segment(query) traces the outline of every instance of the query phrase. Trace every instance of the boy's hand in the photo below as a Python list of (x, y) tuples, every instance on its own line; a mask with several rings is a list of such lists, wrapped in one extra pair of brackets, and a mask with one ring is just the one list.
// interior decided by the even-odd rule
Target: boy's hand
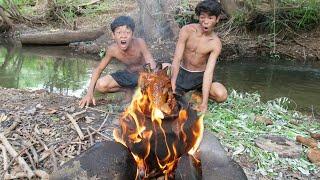
[(92, 96), (94, 95), (87, 94), (79, 103), (80, 108), (83, 108), (84, 106), (88, 107), (90, 104), (91, 103), (94, 105), (96, 105), (96, 102), (94, 97)]
[(198, 111), (202, 113), (206, 113), (208, 105), (203, 103), (202, 103), (195, 109)]

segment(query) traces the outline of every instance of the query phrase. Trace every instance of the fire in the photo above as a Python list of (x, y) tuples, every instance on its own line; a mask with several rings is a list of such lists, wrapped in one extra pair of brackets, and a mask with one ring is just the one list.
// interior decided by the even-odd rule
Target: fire
[(129, 106), (119, 119), (120, 128), (114, 130), (113, 134), (116, 141), (121, 143), (127, 147), (131, 152), (138, 166), (137, 175), (144, 176), (141, 178), (149, 178), (163, 173), (167, 178), (174, 170), (180, 157), (185, 153), (194, 154), (198, 148), (202, 139), (203, 127), (203, 117), (198, 117), (195, 111), (189, 107), (182, 97), (175, 96), (172, 91), (170, 79), (165, 70), (160, 70), (155, 72), (144, 72), (140, 74), (139, 81), (139, 86)]

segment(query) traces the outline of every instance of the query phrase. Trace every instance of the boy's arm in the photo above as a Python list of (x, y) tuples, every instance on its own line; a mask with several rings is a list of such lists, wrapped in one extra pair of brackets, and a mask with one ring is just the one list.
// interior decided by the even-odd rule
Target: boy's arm
[(176, 81), (178, 74), (180, 66), (180, 65), (183, 55), (185, 48), (186, 42), (188, 38), (188, 36), (187, 27), (185, 26), (180, 30), (179, 35), (178, 42), (177, 42), (175, 51), (172, 64), (172, 74), (171, 81), (173, 92), (175, 92), (176, 86)]
[(89, 86), (86, 96), (82, 98), (83, 99), (79, 102), (79, 106), (82, 108), (85, 106), (90, 106), (88, 105), (92, 102), (94, 106), (96, 104), (93, 96), (96, 83), (100, 76), (102, 72), (106, 67), (110, 61), (113, 56), (114, 51), (112, 51), (109, 47), (108, 49), (105, 56), (101, 61), (97, 68), (93, 71)]
[(153, 57), (152, 56), (152, 55), (148, 49), (146, 43), (143, 39), (140, 40), (141, 44), (140, 42), (141, 46), (141, 50), (144, 58), (147, 64), (148, 62), (153, 70), (156, 66), (156, 63)]
[(202, 93), (203, 97), (202, 102), (199, 108), (200, 111), (202, 112), (206, 112), (208, 104), (209, 94), (212, 82), (214, 69), (215, 69), (216, 62), (219, 55), (221, 51), (221, 46), (222, 48), (221, 41), (218, 39), (213, 42), (214, 44), (213, 49), (210, 54), (206, 67), (204, 74), (203, 80)]

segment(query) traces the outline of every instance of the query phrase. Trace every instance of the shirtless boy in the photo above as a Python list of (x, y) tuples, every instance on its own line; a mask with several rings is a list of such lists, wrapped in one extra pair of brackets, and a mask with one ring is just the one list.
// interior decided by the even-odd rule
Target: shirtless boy
[(222, 44), (214, 29), (215, 25), (219, 22), (221, 11), (221, 4), (214, 0), (205, 0), (198, 3), (195, 9), (195, 13), (199, 18), (199, 23), (195, 24), (188, 24), (181, 28), (172, 64), (172, 77), (171, 81), (174, 92), (182, 94), (191, 90), (202, 90), (202, 101), (198, 108), (199, 111), (206, 112), (209, 98), (214, 100), (217, 102), (224, 102), (227, 98), (227, 90), (222, 84), (214, 81), (213, 74), (217, 59), (221, 51)]
[[(88, 90), (86, 96), (79, 102), (79, 106), (82, 108), (91, 104), (96, 105), (96, 102), (94, 96), (94, 90), (104, 93), (113, 92), (119, 91), (122, 87), (128, 88), (132, 88), (137, 86), (138, 77), (138, 73), (143, 70), (143, 65), (149, 63), (153, 69), (155, 66), (155, 62), (151, 54), (147, 48), (146, 44), (144, 40), (140, 38), (134, 38), (133, 33), (135, 26), (134, 22), (131, 17), (125, 16), (120, 16), (115, 19), (111, 24), (112, 35), (115, 42), (107, 48), (105, 57), (101, 61), (97, 68), (93, 72)], [(111, 59), (115, 59), (125, 64), (127, 69), (121, 70), (106, 76), (100, 78), (101, 73), (106, 67), (111, 60)]]

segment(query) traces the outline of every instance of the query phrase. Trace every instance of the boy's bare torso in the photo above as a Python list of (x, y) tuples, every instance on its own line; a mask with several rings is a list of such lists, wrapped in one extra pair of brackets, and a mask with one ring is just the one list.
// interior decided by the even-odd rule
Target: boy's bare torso
[(184, 54), (183, 52), (182, 66), (187, 69), (193, 71), (204, 71), (206, 67), (207, 61), (210, 55), (210, 54), (214, 48), (214, 40), (219, 37), (217, 37), (214, 33), (209, 36), (207, 36), (203, 34), (201, 34), (201, 30), (198, 24), (189, 24), (187, 28), (187, 32), (188, 36), (185, 47)]
[(121, 62), (126, 65), (126, 70), (128, 70), (130, 72), (138, 72), (143, 70), (143, 65), (146, 63), (142, 53), (141, 50), (141, 45), (138, 38), (134, 38), (133, 40), (132, 38), (132, 46), (125, 51), (122, 51), (122, 50), (118, 48), (116, 44), (113, 44), (111, 48), (113, 54), (112, 55), (115, 59)]

